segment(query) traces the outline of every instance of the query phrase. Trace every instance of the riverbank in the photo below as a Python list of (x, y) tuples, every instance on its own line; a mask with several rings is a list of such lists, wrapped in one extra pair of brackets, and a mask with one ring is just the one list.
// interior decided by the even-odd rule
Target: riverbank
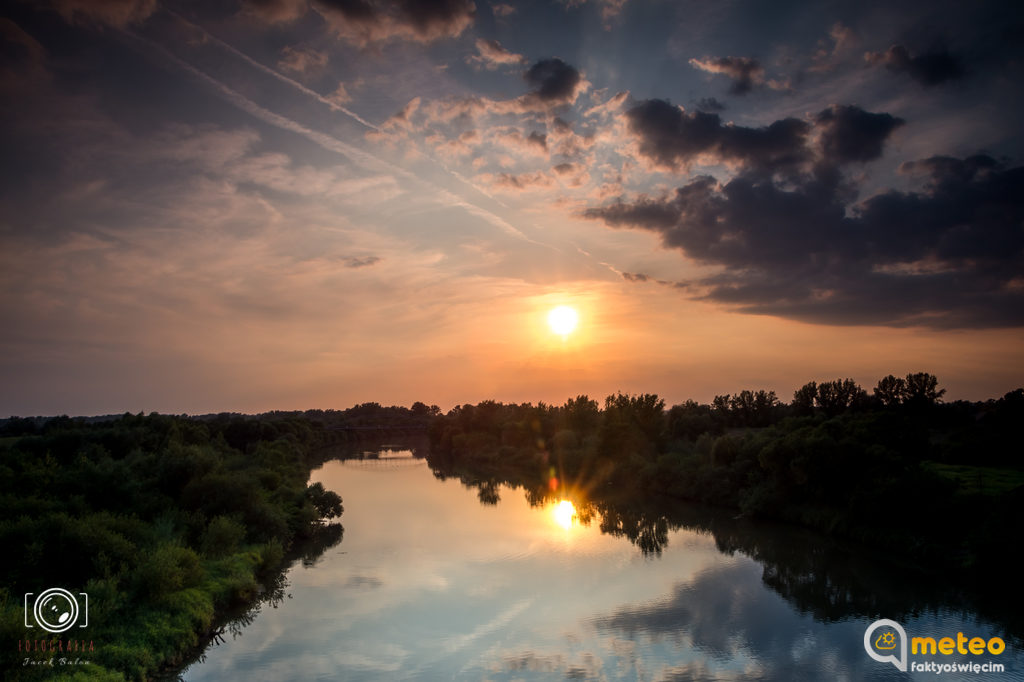
[[(146, 680), (185, 662), (225, 613), (260, 599), (264, 583), (281, 569), (288, 552), (321, 529), (322, 519), (339, 517), (343, 509), (338, 495), (306, 484), (314, 462), (309, 454), (321, 439), (308, 420), (286, 418), (198, 420), (163, 415), (127, 416), (98, 423), (64, 419), (51, 420), (31, 434), (8, 434), (0, 448), (0, 545), (9, 559), (1, 569), (0, 638), (7, 641), (0, 663), (7, 680), (63, 679)], [(62, 668), (52, 649), (72, 638), (86, 643), (76, 666)], [(72, 597), (58, 595), (26, 615), (36, 596), (58, 585)]]
[(561, 406), (505, 405), (491, 401), (459, 407), (435, 419), (430, 431), (432, 458), (479, 472), (498, 471), (531, 485), (549, 483), (640, 498), (654, 494), (727, 508), (743, 516), (784, 521), (857, 542), (960, 574), (1003, 576), (1013, 570), (1002, 560), (1008, 540), (1024, 521), (1024, 473), (1016, 449), (1014, 427), (1024, 416), (1024, 390), (984, 403), (941, 404), (936, 400), (871, 401), (860, 387), (834, 382), (851, 397), (846, 401), (799, 401), (800, 390), (791, 405), (780, 404), (771, 393), (746, 391), (734, 396), (720, 396), (713, 405), (685, 404), (666, 410), (657, 395), (609, 396), (603, 408), (583, 395)]

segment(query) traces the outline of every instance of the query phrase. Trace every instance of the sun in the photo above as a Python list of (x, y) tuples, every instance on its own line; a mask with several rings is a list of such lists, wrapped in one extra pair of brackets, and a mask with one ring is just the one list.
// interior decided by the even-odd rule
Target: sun
[(550, 311), (547, 318), (549, 326), (553, 333), (560, 335), (564, 338), (574, 331), (578, 323), (578, 314), (572, 307), (562, 305), (555, 308)]

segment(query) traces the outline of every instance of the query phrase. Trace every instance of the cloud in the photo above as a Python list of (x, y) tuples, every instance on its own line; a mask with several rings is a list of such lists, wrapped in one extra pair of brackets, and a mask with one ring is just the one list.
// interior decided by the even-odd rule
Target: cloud
[(327, 96), (327, 99), (340, 105), (343, 105), (351, 102), (352, 98), (344, 82), (340, 82), (336, 88), (331, 94)]
[(348, 257), (343, 259), (344, 267), (353, 268), (359, 268), (368, 267), (376, 264), (382, 260), (380, 256), (364, 256), (360, 257)]
[(852, 105), (838, 106), (834, 105), (816, 115), (815, 122), (821, 130), (821, 147), (825, 159), (835, 163), (864, 162), (879, 158), (882, 154), (884, 143), (893, 131), (904, 124), (903, 120), (886, 113), (871, 113)]
[(821, 73), (829, 72), (837, 67), (842, 57), (850, 52), (859, 42), (857, 35), (851, 28), (837, 21), (829, 31), (830, 46), (823, 40), (818, 41), (818, 48), (812, 57), (809, 71)]
[(940, 48), (913, 56), (904, 45), (895, 44), (884, 52), (869, 52), (865, 54), (865, 61), (872, 65), (885, 65), (888, 70), (899, 73), (905, 73), (913, 79), (926, 87), (930, 87), (963, 77), (964, 71), (960, 58), (944, 48)]
[(527, 61), (525, 57), (505, 49), (497, 40), (480, 38), (475, 43), (478, 54), (471, 56), (466, 60), (470, 63), (482, 66), (490, 70), (494, 70), (503, 65), (515, 65), (522, 64)]
[(426, 43), (459, 36), (475, 20), (475, 5), (469, 0), (316, 0), (314, 7), (322, 14), (333, 32), (340, 38), (361, 47), (394, 39), (406, 39)]
[(700, 111), (708, 112), (712, 113), (724, 111), (726, 109), (725, 105), (714, 97), (701, 98), (696, 103), (696, 109)]
[(579, 93), (586, 87), (586, 83), (577, 69), (557, 58), (540, 59), (528, 69), (524, 75), (525, 80), (533, 89), (529, 96), (546, 105), (560, 105), (574, 103)]
[(269, 23), (276, 23), (292, 21), (304, 15), (308, 8), (308, 0), (243, 0), (247, 12)]
[[(302, 84), (270, 68), (218, 38), (201, 27), (187, 20), (180, 15), (164, 7), (162, 10), (173, 16), (181, 23), (202, 36), (202, 40), (216, 45), (258, 70), (293, 88), (307, 96), (328, 106), (333, 110), (340, 111), (370, 129), (377, 130), (376, 126), (345, 107), (335, 99), (325, 97)], [(195, 70), (195, 67), (172, 56), (171, 61), (179, 63), (187, 70)], [(203, 79), (208, 78), (204, 72), (196, 73)], [(154, 45), (158, 51), (164, 51), (163, 48)]]
[[(604, 26), (605, 30), (610, 30), (612, 22), (621, 12), (628, 0), (590, 0), (594, 4), (598, 5), (600, 9), (600, 13)], [(570, 8), (585, 5), (589, 0), (562, 0), (563, 4)]]
[[(577, 69), (557, 58), (539, 60), (522, 74), (529, 88), (525, 94), (506, 100), (497, 100), (479, 96), (454, 97), (424, 102), (413, 122), (414, 111), (394, 117), (380, 127), (386, 131), (400, 128), (409, 133), (416, 132), (452, 139), (457, 138), (468, 129), (476, 129), (484, 134), (485, 141), (547, 156), (548, 149), (560, 154), (575, 154), (592, 144), (590, 140), (574, 135), (568, 125), (553, 114), (560, 109), (572, 105), (591, 85)], [(491, 127), (496, 118), (523, 114), (543, 114), (548, 119), (549, 131), (545, 133), (535, 131), (528, 134), (521, 132), (508, 133), (508, 119), (498, 119), (498, 127)], [(390, 135), (369, 135), (372, 138), (394, 137)]]
[(514, 6), (504, 3), (499, 3), (492, 6), (492, 11), (495, 16), (504, 18), (515, 14), (517, 10)]
[(740, 95), (748, 93), (756, 86), (765, 83), (765, 72), (758, 60), (748, 57), (736, 57), (729, 56), (717, 58), (707, 57), (703, 59), (690, 59), (689, 63), (694, 67), (709, 73), (727, 75), (733, 82), (728, 91), (733, 94)]
[(304, 49), (289, 46), (285, 46), (282, 50), (282, 57), (278, 63), (278, 68), (296, 73), (304, 73), (311, 70), (323, 69), (329, 60), (326, 52), (308, 48)]
[(518, 192), (529, 190), (546, 189), (554, 185), (553, 177), (542, 171), (535, 171), (517, 174), (506, 173), (490, 174), (481, 174), (478, 178), (492, 188), (499, 191)]
[(105, 24), (121, 28), (144, 21), (156, 10), (157, 4), (156, 0), (51, 0), (51, 7), (69, 23), (84, 23)]
[(901, 166), (901, 171), (924, 178), (922, 190), (909, 192), (890, 190), (853, 204), (844, 188), (810, 175), (784, 185), (764, 176), (743, 174), (722, 185), (709, 176), (698, 177), (671, 194), (658, 197), (643, 196), (584, 211), (584, 217), (602, 220), (612, 227), (632, 227), (658, 233), (665, 247), (680, 250), (699, 263), (722, 266), (721, 273), (681, 284), (696, 297), (732, 305), (741, 311), (830, 324), (920, 325), (942, 329), (1024, 326), (1024, 236), (1019, 227), (1024, 219), (1024, 167), (1009, 168), (987, 155), (965, 158), (933, 157)]
[(0, 66), (0, 88), (15, 87), (15, 81), (29, 80), (31, 78), (47, 79), (45, 64), (47, 54), (45, 48), (17, 24), (9, 19), (0, 17), (0, 52), (5, 56)]
[(776, 121), (767, 127), (755, 128), (723, 124), (718, 114), (697, 111), (691, 113), (664, 100), (644, 100), (624, 113), (629, 129), (639, 140), (639, 153), (659, 166), (672, 170), (683, 170), (703, 156), (720, 162), (735, 163), (745, 167), (766, 170), (784, 170), (805, 161), (809, 154), (804, 142), (811, 126), (807, 122), (792, 118)]

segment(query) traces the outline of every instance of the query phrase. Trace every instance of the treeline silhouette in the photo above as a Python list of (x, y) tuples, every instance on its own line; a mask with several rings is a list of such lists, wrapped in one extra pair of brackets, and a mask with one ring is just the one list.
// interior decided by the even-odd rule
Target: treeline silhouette
[[(224, 625), (223, 616), (240, 605), (250, 609), (276, 594), (264, 589), (290, 558), (310, 561), (341, 538), (342, 526), (320, 521), (342, 514), (341, 497), (318, 484), (306, 487), (315, 452), (328, 435), (323, 425), (299, 416), (273, 415), (256, 418), (220, 414), (202, 420), (152, 414), (91, 421), (63, 418), (8, 420), (0, 427), (0, 542), (4, 555), (0, 568), (0, 636), (5, 642), (0, 658), (5, 679), (51, 679), (55, 672), (47, 666), (24, 666), (24, 659), (45, 660), (55, 654), (45, 651), (20, 652), (14, 644), (20, 640), (82, 639), (94, 642), (95, 650), (66, 656), (90, 660), (90, 666), (63, 672), (103, 680), (146, 679), (186, 661)], [(88, 595), (88, 627), (54, 635), (26, 629), (23, 596), (56, 586)]]
[(511, 470), (526, 486), (542, 484), (552, 478), (600, 499), (611, 491), (636, 497), (654, 494), (730, 508), (745, 516), (783, 520), (873, 545), (945, 568), (993, 572), (1012, 570), (1001, 561), (1009, 540), (1024, 521), (1024, 473), (1019, 444), (1020, 425), (1024, 423), (1024, 389), (1017, 389), (994, 401), (943, 403), (936, 376), (919, 372), (902, 378), (890, 375), (880, 380), (870, 393), (850, 379), (805, 384), (787, 405), (771, 391), (751, 390), (716, 397), (709, 405), (690, 401), (666, 409), (664, 400), (653, 394), (607, 396), (602, 406), (584, 394), (560, 406), (489, 402), (459, 406), (433, 420), (430, 427), (431, 457), (437, 468), (458, 465), (485, 479)]

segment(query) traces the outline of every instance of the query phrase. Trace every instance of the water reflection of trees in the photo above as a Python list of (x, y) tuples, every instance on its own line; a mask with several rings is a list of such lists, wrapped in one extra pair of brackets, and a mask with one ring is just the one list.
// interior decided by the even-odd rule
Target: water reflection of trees
[(185, 660), (181, 666), (163, 679), (184, 680), (184, 671), (193, 664), (206, 662), (209, 646), (216, 646), (225, 642), (228, 634), (234, 639), (242, 635), (244, 630), (268, 607), (275, 609), (292, 596), (287, 592), (290, 585), (287, 576), (291, 569), (300, 562), (304, 568), (314, 567), (327, 551), (341, 542), (344, 535), (344, 529), (341, 523), (325, 523), (316, 526), (306, 535), (296, 542), (286, 555), (279, 571), (265, 578), (260, 587), (261, 591), (254, 599), (226, 612), (223, 617), (216, 621), (198, 644), (195, 654)]
[(321, 465), (331, 460), (378, 459), (382, 451), (391, 450), (405, 450), (410, 451), (414, 459), (421, 460), (426, 458), (429, 450), (429, 441), (424, 434), (384, 433), (373, 431), (364, 433), (358, 432), (350, 434), (344, 442), (328, 444), (320, 448), (316, 454), (315, 465)]
[(481, 499), (496, 499), (499, 485), (522, 489), (530, 506), (542, 506), (571, 496), (579, 521), (587, 525), (596, 518), (603, 533), (627, 539), (646, 556), (658, 557), (669, 544), (671, 533), (681, 529), (712, 537), (717, 549), (725, 555), (743, 554), (761, 565), (761, 582), (800, 612), (821, 622), (834, 623), (855, 618), (874, 619), (885, 617), (899, 620), (929, 612), (954, 612), (969, 618), (976, 614), (996, 623), (1018, 644), (1024, 641), (1024, 618), (1007, 606), (1005, 591), (978, 586), (972, 593), (956, 587), (961, 581), (947, 580), (944, 575), (895, 559), (876, 549), (836, 540), (820, 533), (779, 523), (756, 521), (736, 516), (735, 512), (650, 496), (642, 498), (616, 496), (614, 492), (596, 491), (566, 481), (553, 490), (541, 472), (532, 477), (509, 471), (476, 471), (431, 457), (430, 464), (436, 478), (457, 478), (467, 487), (476, 488)]

